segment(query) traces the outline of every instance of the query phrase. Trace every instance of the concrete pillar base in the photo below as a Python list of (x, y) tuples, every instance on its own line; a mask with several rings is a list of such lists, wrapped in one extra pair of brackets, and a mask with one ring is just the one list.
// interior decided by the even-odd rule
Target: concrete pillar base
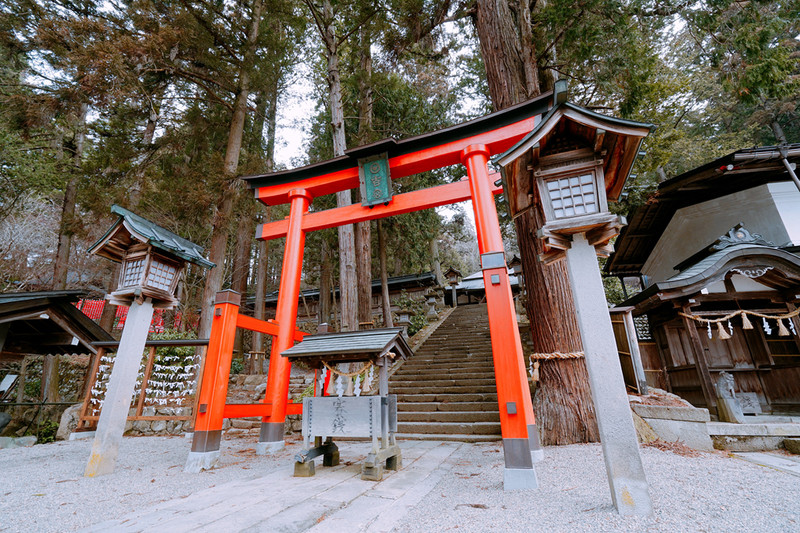
[(220, 450), (215, 451), (197, 452), (193, 451), (189, 453), (184, 470), (185, 473), (198, 473), (204, 470), (209, 470), (217, 466), (220, 456)]
[(619, 514), (625, 516), (639, 515), (640, 516), (647, 516), (651, 515), (653, 511), (647, 482), (635, 479), (617, 477), (613, 479), (612, 494), (612, 500)]
[(88, 439), (92, 439), (96, 436), (96, 431), (85, 431), (83, 432), (74, 432), (70, 433), (68, 440), (71, 441)]
[(534, 468), (506, 468), (504, 470), (504, 491), (528, 490), (538, 488), (538, 480)]
[(284, 433), (284, 422), (262, 422), (260, 430), (259, 440), (256, 444), (256, 453), (259, 455), (266, 455), (275, 453), (285, 448)]
[(531, 457), (533, 463), (541, 462), (544, 458), (543, 450), (540, 441), (538, 429), (535, 423), (528, 426), (528, 435)]
[(255, 449), (257, 455), (270, 455), (279, 452), (285, 448), (285, 443), (282, 439), (281, 441), (261, 442), (257, 442)]

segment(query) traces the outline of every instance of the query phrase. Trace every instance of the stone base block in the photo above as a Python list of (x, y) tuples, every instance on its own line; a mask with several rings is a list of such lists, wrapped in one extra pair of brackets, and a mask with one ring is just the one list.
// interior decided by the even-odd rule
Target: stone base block
[(796, 454), (800, 454), (800, 439), (796, 438), (791, 439), (784, 439), (783, 444), (785, 449), (791, 453)]
[(781, 448), (784, 442), (785, 438), (780, 436), (748, 436), (742, 435), (738, 436), (722, 435), (714, 435), (711, 437), (715, 449), (721, 450), (741, 452), (752, 452), (768, 450), (776, 450)]
[(687, 422), (687, 421), (645, 418), (646, 422), (662, 440), (669, 442), (679, 441), (690, 448), (705, 451), (712, 451), (714, 447), (705, 422)]
[(268, 455), (276, 453), (284, 449), (285, 447), (285, 443), (284, 439), (279, 441), (263, 442), (257, 442), (255, 448), (257, 455)]
[(313, 460), (303, 463), (299, 462), (295, 462), (294, 469), (294, 477), (311, 477), (315, 475), (315, 464)]
[(538, 480), (534, 468), (504, 468), (504, 491), (528, 490), (538, 488)]
[(199, 452), (190, 452), (185, 465), (184, 472), (189, 473), (198, 473), (204, 470), (209, 470), (217, 466), (220, 456), (220, 450), (215, 451)]
[(369, 481), (381, 481), (383, 476), (384, 471), (384, 467), (380, 464), (376, 464), (372, 466), (368, 466), (367, 464), (362, 464), (361, 479)]
[(74, 432), (70, 433), (68, 440), (71, 441), (77, 440), (92, 439), (95, 437), (95, 431), (85, 431), (83, 432)]

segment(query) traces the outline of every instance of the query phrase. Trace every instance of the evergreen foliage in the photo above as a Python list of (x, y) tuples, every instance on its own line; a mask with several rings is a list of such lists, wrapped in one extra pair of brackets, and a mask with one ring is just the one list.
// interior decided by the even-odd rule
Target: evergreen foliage
[[(72, 240), (66, 287), (89, 289), (97, 298), (107, 292), (114, 265), (85, 255), (85, 250), (110, 222), (109, 206), (116, 202), (195, 242), (210, 247), (224, 193), (232, 189), (232, 211), (219, 230), (225, 235), (222, 287), (234, 284), (233, 255), (242, 247), (250, 249), (246, 286), (251, 295), (255, 290), (255, 243), (230, 239), (244, 222), (255, 228), (256, 203), (225, 171), (234, 108), (247, 78), (246, 114), (236, 174), (274, 170), (276, 129), (288, 126), (286, 118), (276, 119), (296, 81), (305, 76), (314, 86), (313, 100), (303, 112), (309, 141), (302, 159), (312, 163), (332, 156), (324, 54), (308, 4), (297, 0), (216, 2), (117, 1), (0, 0), (0, 291), (46, 289), (57, 285), (54, 269), (60, 236)], [(526, 5), (499, 0), (495, 4), (507, 7), (521, 43), (534, 44), (536, 73), (545, 89), (558, 77), (570, 80), (570, 99), (599, 111), (658, 124), (658, 128), (646, 143), (618, 212), (641, 203), (658, 182), (744, 146), (800, 140), (797, 100), (800, 95), (800, 19), (797, 1), (584, 0), (579, 2), (533, 2)], [(489, 88), (474, 29), (475, 3), (440, 0), (388, 0), (378, 3), (332, 0), (336, 29), (344, 37), (339, 54), (348, 147), (388, 137), (405, 138), (456, 124), (490, 111)], [(431, 241), (438, 241), (440, 263), (468, 272), (476, 267), (468, 219), (458, 207), (446, 216), (433, 210), (385, 220), (389, 276), (431, 270)], [(323, 262), (323, 249), (336, 250), (335, 230), (309, 234), (304, 283), (316, 287), (325, 267), (337, 274), (335, 252)], [(397, 180), (396, 193), (458, 180), (464, 171), (454, 167)], [(183, 312), (194, 316), (200, 307), (206, 273), (190, 268), (182, 290)], [(267, 293), (277, 288), (283, 248), (276, 241), (267, 250)], [(372, 121), (368, 132), (359, 128), (365, 87), (370, 88)], [(257, 14), (257, 35), (250, 51), (248, 41), (251, 19)], [(332, 198), (315, 198), (313, 211), (336, 205)], [(282, 205), (269, 211), (273, 221), (287, 215)], [(365, 45), (372, 55), (368, 74), (362, 64)], [(513, 242), (511, 224), (505, 221), (506, 237)], [(377, 252), (373, 252), (373, 277), (378, 273)], [(75, 190), (74, 213), (66, 209)]]

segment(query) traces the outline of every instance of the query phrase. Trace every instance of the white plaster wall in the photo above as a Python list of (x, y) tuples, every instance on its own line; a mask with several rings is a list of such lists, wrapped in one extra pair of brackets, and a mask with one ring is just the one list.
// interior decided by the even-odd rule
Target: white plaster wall
[[(781, 217), (788, 236), (788, 240), (794, 245), (800, 245), (800, 191), (793, 182), (780, 182), (776, 183), (771, 183), (767, 185), (772, 196), (777, 209)], [(776, 242), (776, 244), (788, 244), (788, 242)]]
[(794, 242), (800, 244), (800, 192), (795, 189), (794, 194), (783, 185), (791, 186), (790, 182), (763, 185), (680, 209), (675, 214), (645, 263), (641, 272), (647, 277), (648, 284), (667, 279), (677, 273), (674, 266), (706, 247), (741, 222), (749, 231), (760, 234), (767, 240), (781, 246), (792, 240), (789, 231), (794, 237)]

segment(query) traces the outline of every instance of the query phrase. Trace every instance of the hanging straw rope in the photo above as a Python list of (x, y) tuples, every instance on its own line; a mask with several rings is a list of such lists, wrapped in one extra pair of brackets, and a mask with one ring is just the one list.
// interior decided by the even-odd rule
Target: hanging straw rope
[(680, 315), (704, 324), (725, 322), (738, 315), (743, 315), (743, 323), (747, 315), (750, 315), (762, 318), (779, 320), (788, 319), (800, 315), (800, 308), (796, 309), (796, 310), (782, 314), (771, 315), (757, 312), (756, 311), (740, 310), (735, 311), (720, 318), (713, 319), (700, 317), (695, 315), (679, 312)]
[[(718, 338), (722, 340), (726, 340), (731, 338), (733, 331), (730, 321), (732, 318), (740, 315), (742, 319), (742, 328), (746, 330), (755, 329), (746, 315), (751, 315), (762, 319), (764, 331), (768, 334), (771, 334), (771, 329), (766, 321), (768, 319), (776, 320), (778, 328), (778, 336), (791, 336), (796, 330), (790, 318), (800, 315), (800, 308), (786, 313), (771, 315), (754, 311), (744, 310), (737, 310), (719, 318), (705, 318), (695, 315), (679, 312), (679, 315), (690, 319), (707, 326), (709, 338), (712, 338), (711, 325), (716, 324), (717, 328)], [(723, 322), (727, 322), (730, 333), (723, 327)], [(791, 332), (787, 328), (784, 319), (788, 322)]]
[(530, 359), (539, 360), (564, 359), (575, 359), (579, 358), (584, 357), (584, 352), (568, 352), (534, 353), (530, 354)]
[(351, 378), (362, 373), (370, 368), (373, 364), (371, 361), (367, 362), (362, 368), (354, 372), (343, 372), (336, 369), (330, 366), (324, 361), (321, 362), (328, 370), (334, 374), (345, 377)]

